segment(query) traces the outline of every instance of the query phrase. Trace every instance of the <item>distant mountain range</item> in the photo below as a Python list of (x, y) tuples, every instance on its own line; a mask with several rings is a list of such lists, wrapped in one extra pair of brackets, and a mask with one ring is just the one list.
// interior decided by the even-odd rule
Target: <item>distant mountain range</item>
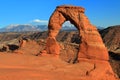
[[(44, 31), (48, 30), (48, 26), (46, 25), (38, 25), (24, 24), (19, 24), (15, 25), (10, 25), (4, 28), (2, 28), (1, 27), (0, 32), (19, 32), (32, 31)], [(62, 30), (76, 30), (76, 28), (72, 26), (66, 26), (66, 25), (62, 27)]]
[[(0, 29), (0, 32), (19, 32), (32, 31), (44, 31), (48, 30), (48, 26), (46, 25), (39, 25), (25, 24), (12, 24), (14, 25), (10, 25), (6, 27)], [(78, 30), (72, 25), (63, 25), (61, 30)], [(101, 29), (103, 29), (103, 27), (98, 27)]]
[(32, 31), (42, 31), (47, 29), (47, 26), (45, 25), (38, 25), (34, 26), (36, 25), (26, 24), (21, 25), (23, 24), (18, 24), (16, 25), (10, 25), (4, 28), (0, 29), (0, 32), (19, 32)]

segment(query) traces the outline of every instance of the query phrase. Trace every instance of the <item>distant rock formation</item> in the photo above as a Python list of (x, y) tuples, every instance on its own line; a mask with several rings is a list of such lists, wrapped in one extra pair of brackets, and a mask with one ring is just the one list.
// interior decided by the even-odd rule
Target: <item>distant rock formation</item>
[(102, 37), (105, 44), (109, 51), (117, 53), (120, 53), (120, 25), (116, 25), (118, 26), (111, 26), (107, 28), (100, 31), (100, 33)]
[(60, 53), (60, 49), (59, 45), (56, 40), (56, 37), (64, 22), (69, 20), (72, 24), (74, 24), (79, 31), (79, 36), (81, 41), (78, 54), (78, 58), (84, 58), (93, 59), (106, 60), (110, 59), (108, 58), (108, 54), (107, 50), (104, 45), (99, 33), (98, 34), (97, 28), (90, 23), (88, 19), (85, 15), (84, 12), (84, 8), (80, 7), (72, 6), (58, 6), (50, 18), (48, 28), (49, 33), (47, 34), (49, 34), (47, 40), (47, 44), (46, 48), (48, 53), (51, 54), (56, 54), (56, 55)]

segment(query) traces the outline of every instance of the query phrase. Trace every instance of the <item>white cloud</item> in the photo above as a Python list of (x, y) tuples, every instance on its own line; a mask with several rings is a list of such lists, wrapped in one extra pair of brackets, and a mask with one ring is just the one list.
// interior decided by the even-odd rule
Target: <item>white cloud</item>
[(65, 21), (67, 22), (63, 23), (62, 27), (68, 26), (69, 27), (74, 27), (74, 25), (69, 22), (71, 21)]
[(48, 21), (46, 20), (35, 19), (30, 22), (39, 23), (48, 23)]

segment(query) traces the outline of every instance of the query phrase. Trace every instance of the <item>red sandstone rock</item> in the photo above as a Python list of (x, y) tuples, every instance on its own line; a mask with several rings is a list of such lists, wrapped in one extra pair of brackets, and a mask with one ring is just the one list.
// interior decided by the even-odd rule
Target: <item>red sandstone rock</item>
[(55, 55), (59, 54), (60, 48), (57, 42), (55, 41), (57, 40), (51, 37), (50, 36), (47, 40), (46, 49), (49, 54), (57, 54)]
[(22, 39), (18, 42), (20, 42), (19, 45), (20, 48), (25, 46), (27, 41)]
[(59, 46), (56, 40), (56, 37), (64, 22), (69, 20), (72, 24), (74, 24), (79, 31), (79, 36), (81, 39), (81, 41), (78, 54), (78, 58), (85, 58), (92, 59), (107, 60), (109, 59), (107, 50), (103, 43), (103, 42), (95, 26), (93, 26), (85, 15), (84, 12), (84, 8), (80, 7), (72, 6), (58, 6), (50, 18), (48, 28), (49, 28), (48, 32), (49, 31), (47, 42), (47, 46), (46, 47), (47, 53), (54, 54), (59, 54), (60, 52)]
[(42, 46), (44, 49), (44, 46), (41, 45), (41, 46), (35, 41), (33, 40), (29, 40), (25, 41), (27, 40), (22, 40), (22, 42), (20, 44), (20, 48), (19, 49), (14, 51), (14, 53), (21, 54), (30, 54), (35, 55), (39, 53), (42, 48), (40, 47)]

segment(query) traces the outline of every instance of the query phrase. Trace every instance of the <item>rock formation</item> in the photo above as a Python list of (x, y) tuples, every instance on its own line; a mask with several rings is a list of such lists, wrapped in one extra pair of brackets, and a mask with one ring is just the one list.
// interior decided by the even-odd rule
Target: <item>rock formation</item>
[[(46, 44), (46, 49), (47, 53), (56, 55), (60, 55), (61, 51), (63, 51), (63, 53), (67, 53), (66, 52), (74, 54), (74, 53), (75, 52), (70, 50), (73, 49), (68, 46), (61, 47), (58, 43), (56, 39), (57, 36), (64, 22), (69, 20), (71, 23), (75, 25), (79, 32), (79, 36), (80, 40), (79, 49), (76, 55), (77, 55), (76, 58), (78, 58), (80, 64), (84, 65), (84, 67), (80, 67), (78, 68), (84, 69), (86, 67), (90, 70), (85, 71), (85, 75), (84, 77), (81, 76), (80, 78), (84, 80), (117, 80), (117, 78), (115, 76), (114, 72), (113, 72), (111, 67), (109, 63), (108, 62), (109, 58), (108, 56), (108, 52), (100, 36), (100, 35), (95, 26), (93, 26), (85, 15), (84, 12), (85, 9), (81, 7), (72, 6), (68, 6), (62, 5), (64, 6), (58, 6), (50, 18), (48, 26), (48, 36)], [(87, 63), (85, 64), (86, 62), (91, 63), (93, 67), (91, 70)], [(65, 48), (64, 47), (70, 48), (67, 50), (61, 50), (61, 48)], [(79, 73), (83, 73), (84, 71), (83, 71)], [(70, 58), (69, 61), (67, 62), (70, 62)], [(83, 60), (83, 64), (82, 62)], [(88, 77), (89, 75), (89, 79)]]
[(25, 46), (28, 40), (23, 38), (24, 39), (20, 39), (19, 42), (19, 46), (20, 48)]
[(49, 29), (46, 47), (47, 53), (52, 54), (56, 54), (57, 56), (60, 52), (60, 47), (57, 41), (56, 42), (56, 37), (59, 31), (62, 27), (62, 25), (64, 22), (69, 20), (71, 23), (75, 25), (79, 32), (79, 36), (81, 41), (79, 48), (78, 54), (78, 58), (84, 58), (93, 59), (106, 60), (110, 59), (108, 57), (108, 53), (106, 47), (105, 47), (101, 38), (95, 26), (93, 26), (85, 15), (84, 12), (85, 9), (81, 7), (71, 6), (66, 6), (62, 5), (64, 6), (58, 6), (50, 18), (48, 28)]
[(120, 55), (120, 25), (116, 25), (118, 26), (111, 26), (107, 28), (100, 31), (100, 33), (106, 46), (110, 52), (112, 52), (119, 53)]
[(101, 30), (100, 29), (100, 33), (102, 37), (106, 47), (107, 47), (109, 52), (110, 58), (110, 62), (113, 69), (115, 73), (117, 73), (120, 79), (120, 25), (114, 25), (116, 26), (111, 26), (105, 29)]
[(30, 54), (35, 55), (39, 53), (41, 52), (39, 51), (42, 51), (45, 47), (44, 46), (44, 42), (39, 41), (39, 42), (38, 44), (35, 40), (27, 39), (21, 39), (19, 45), (19, 49), (14, 51), (14, 53), (21, 54), (29, 54), (32, 55)]

